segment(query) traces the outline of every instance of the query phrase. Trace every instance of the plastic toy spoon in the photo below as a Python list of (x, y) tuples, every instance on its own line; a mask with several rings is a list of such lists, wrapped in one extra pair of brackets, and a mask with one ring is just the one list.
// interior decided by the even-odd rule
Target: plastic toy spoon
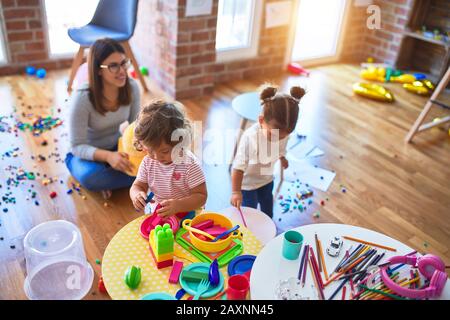
[(232, 228), (226, 231), (219, 235), (210, 242), (216, 242), (222, 238), (233, 232), (239, 228), (241, 226), (237, 225)]

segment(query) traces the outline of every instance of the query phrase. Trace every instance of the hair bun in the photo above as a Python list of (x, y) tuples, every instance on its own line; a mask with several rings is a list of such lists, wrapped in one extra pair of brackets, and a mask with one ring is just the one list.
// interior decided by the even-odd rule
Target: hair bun
[(272, 86), (265, 86), (261, 92), (260, 97), (261, 100), (265, 100), (271, 98), (275, 96), (277, 92), (277, 88)]
[(304, 89), (298, 86), (295, 86), (291, 88), (290, 91), (291, 96), (299, 100), (304, 96), (306, 92), (305, 91)]

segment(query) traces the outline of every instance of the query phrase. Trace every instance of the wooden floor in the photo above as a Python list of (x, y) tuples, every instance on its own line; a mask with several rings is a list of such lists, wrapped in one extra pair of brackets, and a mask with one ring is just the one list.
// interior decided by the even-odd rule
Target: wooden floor
[[(359, 80), (359, 68), (351, 65), (333, 65), (314, 69), (310, 78), (286, 76), (275, 79), (261, 79), (250, 81), (238, 81), (218, 86), (212, 96), (184, 101), (189, 119), (202, 121), (203, 131), (212, 128), (225, 130), (238, 128), (240, 119), (230, 108), (232, 98), (241, 93), (255, 90), (263, 81), (270, 80), (280, 84), (286, 91), (292, 85), (300, 84), (309, 91), (302, 101), (301, 125), (307, 132), (310, 139), (325, 152), (324, 156), (310, 160), (314, 164), (337, 172), (336, 178), (327, 193), (316, 191), (313, 205), (299, 218), (301, 224), (333, 222), (361, 226), (384, 233), (403, 242), (419, 251), (438, 254), (449, 264), (450, 258), (450, 137), (446, 128), (436, 128), (417, 136), (413, 144), (407, 145), (402, 141), (427, 100), (404, 91), (399, 84), (387, 84), (397, 98), (394, 104), (374, 102), (352, 95), (352, 84)], [(86, 299), (108, 299), (95, 288), (102, 267), (95, 263), (102, 255), (111, 238), (126, 224), (139, 216), (133, 209), (126, 190), (115, 192), (107, 207), (99, 194), (82, 191), (86, 199), (76, 193), (67, 196), (66, 191), (71, 187), (72, 181), (62, 161), (67, 150), (67, 127), (63, 125), (35, 138), (28, 132), (0, 132), (0, 195), (16, 199), (16, 204), (0, 203), (0, 299), (25, 299), (23, 288), (25, 268), (20, 246), (22, 236), (35, 224), (54, 219), (65, 219), (76, 223), (82, 231), (88, 259), (94, 268), (96, 276), (92, 290)], [(14, 115), (24, 122), (30, 122), (37, 115), (52, 115), (66, 121), (68, 113), (65, 89), (68, 71), (50, 72), (45, 80), (17, 76), (0, 78), (0, 117)], [(209, 193), (206, 209), (217, 210), (227, 207), (230, 194), (230, 181), (227, 164), (213, 163), (204, 166)], [(7, 180), (21, 168), (40, 174), (35, 181), (25, 181), (16, 186), (11, 185), (8, 190)], [(203, 149), (216, 147), (215, 138), (204, 142)], [(45, 186), (41, 183), (45, 175), (56, 181)], [(233, 143), (227, 145), (224, 158), (228, 158)], [(36, 162), (38, 155), (43, 155), (47, 161)], [(430, 118), (446, 113), (438, 109)], [(54, 200), (49, 195), (53, 190), (59, 194)], [(313, 218), (312, 213), (320, 210), (320, 218)], [(153, 96), (145, 95), (143, 101), (149, 101)], [(341, 185), (345, 185), (347, 192), (341, 193)], [(327, 198), (325, 206), (320, 206), (320, 201)], [(48, 140), (48, 146), (41, 145), (43, 139)], [(30, 197), (35, 190), (36, 198)]]

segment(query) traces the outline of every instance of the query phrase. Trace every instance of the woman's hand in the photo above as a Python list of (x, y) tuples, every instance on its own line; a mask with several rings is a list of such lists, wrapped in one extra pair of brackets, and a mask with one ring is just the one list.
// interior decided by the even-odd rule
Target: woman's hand
[(146, 202), (146, 197), (147, 197), (146, 193), (141, 191), (142, 192), (137, 192), (132, 199), (133, 206), (134, 206), (137, 211), (145, 210), (144, 209), (147, 203)]
[(127, 153), (121, 152), (111, 152), (108, 156), (106, 161), (110, 164), (113, 169), (126, 173), (132, 172), (133, 170), (133, 166), (129, 160), (129, 157)]
[(240, 209), (243, 199), (242, 193), (240, 192), (233, 192), (230, 202), (231, 204), (232, 205), (237, 208)]
[(287, 169), (289, 165), (289, 162), (285, 157), (281, 157), (280, 159), (281, 165), (283, 169)]
[(172, 216), (182, 211), (180, 208), (181, 207), (180, 202), (179, 200), (171, 199), (167, 200), (165, 200), (160, 203), (161, 207), (161, 208), (158, 209), (158, 215), (165, 218)]

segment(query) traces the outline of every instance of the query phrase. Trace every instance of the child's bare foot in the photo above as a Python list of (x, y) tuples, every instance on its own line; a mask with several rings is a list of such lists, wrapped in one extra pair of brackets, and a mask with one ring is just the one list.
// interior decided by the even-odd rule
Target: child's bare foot
[(106, 200), (110, 199), (112, 195), (112, 191), (110, 190), (105, 190), (101, 191), (103, 198)]

